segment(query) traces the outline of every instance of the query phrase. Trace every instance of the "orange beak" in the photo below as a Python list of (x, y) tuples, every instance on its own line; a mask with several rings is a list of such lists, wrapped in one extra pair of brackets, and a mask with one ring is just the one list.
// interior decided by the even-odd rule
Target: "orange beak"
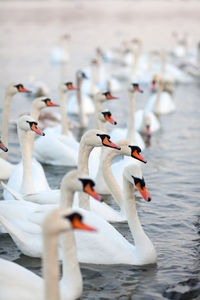
[(147, 163), (147, 162), (140, 153), (137, 152), (137, 150), (134, 150), (132, 154), (132, 158), (133, 157), (139, 160), (140, 161), (145, 162), (143, 163)]
[(103, 141), (103, 145), (107, 146), (108, 147), (114, 148), (120, 150), (121, 150), (121, 148), (112, 142), (106, 137), (105, 137)]
[(146, 134), (149, 139), (151, 137), (151, 133), (150, 126), (148, 124), (146, 127)]
[(42, 136), (43, 136), (46, 134), (42, 131), (33, 123), (31, 127), (32, 130), (38, 134)]
[(152, 81), (151, 90), (154, 91), (156, 87), (156, 81), (154, 80)]
[(31, 91), (27, 89), (20, 86), (18, 90), (20, 91), (18, 92), (22, 92), (31, 93)]
[(141, 93), (143, 93), (143, 90), (138, 87), (136, 87), (135, 90)]
[(73, 226), (73, 228), (81, 230), (91, 231), (95, 232), (98, 231), (94, 228), (88, 225), (81, 222), (79, 218), (75, 217), (73, 220), (72, 224)]
[(51, 106), (58, 107), (59, 105), (52, 102), (53, 101), (47, 100), (46, 104), (48, 107)]
[(72, 84), (68, 84), (68, 89), (71, 90), (76, 90), (77, 88), (73, 85)]
[(102, 202), (102, 199), (100, 195), (92, 188), (90, 184), (87, 184), (84, 189), (85, 192), (90, 195), (97, 200), (101, 202)]
[(110, 100), (113, 99), (118, 99), (118, 97), (115, 97), (110, 94), (107, 94), (106, 98)]
[(8, 149), (1, 141), (0, 139), (0, 148), (5, 152), (9, 151), (8, 150)]
[(117, 123), (112, 117), (112, 116), (109, 117), (106, 113), (105, 118), (109, 123), (110, 123), (114, 125), (118, 124)]
[(148, 202), (152, 201), (151, 200), (151, 196), (146, 187), (145, 186), (143, 187), (142, 188), (140, 183), (137, 183), (136, 185), (140, 193), (144, 199)]

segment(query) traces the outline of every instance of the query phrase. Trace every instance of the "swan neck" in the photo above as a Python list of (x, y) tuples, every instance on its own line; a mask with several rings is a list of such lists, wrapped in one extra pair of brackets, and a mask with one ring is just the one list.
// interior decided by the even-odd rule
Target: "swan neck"
[(22, 156), (23, 172), (23, 176), (21, 188), (21, 192), (24, 194), (32, 193), (34, 192), (34, 188), (32, 176), (32, 158), (31, 156), (32, 154), (29, 143), (29, 132), (21, 131), (23, 130), (18, 130), (18, 133), (20, 144)]
[(88, 123), (86, 114), (85, 114), (83, 106), (82, 93), (82, 89), (81, 91), (83, 80), (83, 79), (78, 76), (77, 77), (77, 99), (79, 106), (79, 110), (80, 124), (82, 128), (83, 128), (87, 127), (87, 123)]
[(67, 102), (67, 94), (66, 92), (61, 90), (60, 95), (60, 106), (61, 120), (62, 134), (64, 135), (68, 135), (69, 131), (68, 122), (68, 118), (66, 110)]
[(78, 172), (82, 174), (88, 174), (89, 176), (89, 170), (88, 166), (89, 156), (94, 147), (94, 146), (87, 145), (84, 140), (84, 135), (80, 142), (79, 152), (78, 159)]
[(132, 141), (134, 140), (135, 132), (135, 92), (134, 92), (130, 94), (130, 104), (131, 108), (130, 106), (131, 111), (129, 125), (128, 134), (127, 139)]
[(104, 151), (101, 167), (104, 179), (107, 184), (114, 199), (121, 209), (123, 208), (123, 198), (122, 191), (115, 178), (112, 172), (112, 167), (111, 169), (112, 161), (112, 160), (120, 154), (115, 151), (116, 150), (112, 150), (108, 149), (110, 150)]
[[(1, 138), (5, 146), (8, 147), (8, 127), (9, 121), (10, 109), (12, 97), (6, 93), (5, 99), (4, 110), (3, 108), (2, 125)], [(1, 155), (2, 158), (7, 160), (8, 156), (8, 152), (3, 152)]]
[(94, 65), (92, 65), (91, 68), (91, 95), (95, 95), (96, 91), (96, 87), (98, 82), (98, 76), (97, 67)]
[(74, 191), (72, 190), (64, 184), (65, 185), (61, 185), (61, 197), (60, 206), (64, 208), (72, 208), (73, 204), (74, 196)]
[(98, 114), (102, 112), (102, 108), (103, 106), (102, 102), (97, 100), (96, 98), (95, 100), (95, 115), (96, 125), (96, 129), (100, 129), (99, 127), (99, 123), (100, 121), (99, 122)]
[(59, 278), (60, 276), (58, 258), (58, 237), (55, 233), (54, 235), (50, 234), (44, 234), (43, 243), (44, 247), (43, 256), (43, 268), (44, 288), (45, 300), (58, 300), (60, 299)]
[(163, 91), (164, 87), (164, 83), (163, 80), (160, 80), (159, 83), (159, 87), (156, 100), (155, 105), (155, 110), (154, 108), (155, 112), (159, 111), (159, 107), (161, 95)]
[[(102, 131), (102, 132), (107, 133), (107, 122), (102, 122), (102, 121), (98, 119), (97, 123), (98, 121), (98, 128), (96, 128)], [(104, 149), (103, 147), (102, 149)]]
[(136, 247), (140, 247), (142, 240), (143, 242), (144, 236), (146, 239), (146, 235), (144, 232), (137, 213), (134, 191), (134, 187), (132, 183), (130, 183), (123, 175), (123, 186), (124, 202), (124, 206), (128, 222), (132, 235), (134, 239), (135, 245)]
[[(31, 112), (31, 117), (37, 122), (38, 122), (40, 111), (40, 110), (33, 102)], [(31, 160), (33, 156), (34, 143), (35, 137), (35, 132), (31, 131), (32, 132), (28, 132), (29, 140), (30, 149), (31, 153)]]
[(65, 287), (65, 289), (69, 290), (71, 295), (72, 294), (76, 294), (76, 295), (75, 299), (79, 298), (82, 292), (82, 286), (83, 286), (81, 273), (78, 261), (77, 254), (77, 250), (74, 231), (70, 230), (62, 235), (61, 238), (62, 251), (63, 265), (63, 270), (62, 283)]

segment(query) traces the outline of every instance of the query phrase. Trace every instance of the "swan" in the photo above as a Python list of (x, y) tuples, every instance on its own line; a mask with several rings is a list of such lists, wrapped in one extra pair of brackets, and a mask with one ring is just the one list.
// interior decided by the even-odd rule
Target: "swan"
[(69, 34), (65, 34), (60, 37), (60, 38), (57, 46), (52, 48), (51, 51), (50, 56), (52, 65), (53, 64), (64, 64), (68, 62), (70, 58), (68, 47), (68, 44), (70, 39), (70, 35)]
[[(18, 121), (17, 128), (22, 154), (22, 165), (18, 164), (16, 171), (19, 170), (19, 180), (17, 177), (17, 173), (13, 172), (13, 177), (11, 174), (11, 179), (8, 184), (11, 185), (12, 183), (16, 189), (22, 193), (26, 194), (28, 192), (32, 192), (37, 191), (37, 188), (41, 188), (40, 184), (44, 183), (45, 188), (49, 188), (46, 179), (45, 175), (39, 179), (37, 176), (44, 171), (37, 165), (37, 161), (33, 163), (34, 167), (34, 171), (32, 173), (32, 152), (28, 141), (29, 137), (28, 135), (31, 130), (35, 132), (40, 135), (44, 136), (44, 133), (37, 127), (37, 123), (31, 116), (25, 115), (20, 117)], [(4, 197), (5, 199), (12, 198), (11, 194), (5, 192)], [(33, 176), (35, 183), (32, 180), (32, 176)], [(15, 185), (15, 180), (17, 181), (16, 186)], [(23, 181), (22, 179), (23, 176)]]
[[(78, 256), (79, 262), (98, 264), (117, 264), (140, 265), (151, 264), (156, 263), (157, 257), (155, 249), (152, 243), (143, 230), (138, 216), (135, 203), (134, 190), (135, 186), (144, 191), (146, 196), (148, 192), (145, 187), (145, 184), (140, 166), (133, 165), (133, 167), (130, 165), (124, 169), (124, 205), (129, 225), (135, 244), (135, 245), (129, 242), (109, 223), (90, 211), (84, 210), (80, 208), (76, 208), (76, 211), (82, 214), (86, 223), (95, 227), (98, 231), (91, 236), (87, 232), (81, 235), (76, 231), (76, 237)], [(15, 236), (15, 242), (19, 242), (18, 247), (21, 246), (20, 250), (22, 250), (22, 246), (27, 246), (32, 255), (41, 256), (40, 234), (24, 234), (20, 230), (16, 230), (18, 236)], [(70, 208), (73, 200), (73, 192), (75, 181), (77, 182), (76, 170), (73, 185), (67, 174), (63, 179), (61, 186), (61, 206), (64, 207)], [(36, 218), (35, 214), (39, 213), (38, 211), (32, 216), (39, 227), (43, 218), (41, 215)], [(8, 223), (5, 225), (0, 217), (1, 224), (6, 227), (7, 231), (11, 234), (8, 229)], [(23, 240), (21, 242), (19, 238), (23, 236)], [(12, 231), (12, 237), (14, 240), (14, 235)], [(148, 201), (151, 199), (148, 194)], [(24, 226), (23, 231), (27, 228)], [(13, 230), (17, 228), (14, 226)], [(117, 249), (121, 251), (116, 251)]]
[[(37, 162), (35, 158), (32, 158), (34, 143), (35, 136), (35, 132), (31, 130), (27, 134), (27, 142), (25, 139), (26, 148), (29, 144), (30, 152), (30, 158), (28, 155), (28, 159), (32, 160), (32, 174), (34, 182), (35, 191), (48, 190), (50, 189), (43, 169), (40, 163)], [(31, 117), (35, 120), (33, 121), (38, 121), (40, 112), (43, 108), (50, 107), (57, 107), (58, 105), (52, 102), (49, 98), (43, 97), (39, 97), (34, 100), (32, 104), (31, 115)], [(8, 186), (13, 188), (12, 189), (18, 192), (20, 191), (21, 183), (22, 183), (23, 171), (23, 163), (22, 161), (16, 165), (8, 181)], [(13, 197), (6, 191), (8, 190), (4, 190), (4, 199), (13, 199)], [(22, 146), (22, 151), (24, 151), (23, 148)], [(20, 127), (19, 125), (19, 129), (20, 131)]]
[[(77, 257), (76, 244), (73, 229), (78, 229), (84, 231), (95, 231), (95, 229), (83, 223), (82, 216), (81, 214), (64, 209), (56, 209), (47, 216), (44, 221), (42, 226), (43, 244), (44, 249), (42, 262), (43, 266), (43, 278), (37, 275), (23, 267), (17, 264), (0, 258), (0, 270), (1, 268), (0, 281), (1, 288), (0, 295), (0, 300), (12, 300), (16, 299), (25, 300), (45, 300), (71, 300), (79, 298), (81, 296), (83, 287), (81, 273)], [(58, 237), (62, 233), (63, 268), (63, 275), (59, 286), (59, 280), (60, 274), (58, 258)]]
[(94, 108), (94, 104), (91, 98), (82, 92), (82, 85), (85, 79), (89, 80), (85, 73), (79, 70), (76, 73), (77, 90), (77, 94), (72, 94), (74, 95), (69, 96), (69, 100), (67, 106), (67, 113), (75, 115), (79, 115), (80, 121), (80, 125), (82, 128), (86, 128), (88, 124), (87, 115), (91, 115), (94, 114), (95, 109)]
[(44, 132), (45, 132), (46, 136), (43, 140), (39, 138), (35, 141), (34, 151), (34, 155), (39, 162), (54, 165), (77, 166), (79, 143), (76, 141), (68, 127), (68, 120), (66, 112), (66, 92), (76, 89), (70, 81), (66, 83), (61, 85), (60, 89), (61, 95), (60, 109), (61, 113), (61, 125), (56, 128), (46, 128)]
[(84, 81), (82, 87), (82, 92), (85, 94), (87, 94), (92, 97), (97, 93), (99, 92), (98, 82), (99, 78), (98, 71), (99, 63), (97, 59), (93, 59), (90, 64), (90, 66), (84, 69), (84, 72), (88, 75), (90, 79)]
[(157, 74), (153, 77), (152, 86), (152, 90), (156, 89), (155, 88), (156, 83), (160, 84), (159, 85), (159, 89), (158, 92), (152, 95), (149, 100), (145, 107), (148, 111), (151, 111), (158, 115), (164, 114), (168, 114), (174, 112), (176, 108), (174, 101), (172, 99), (171, 95), (168, 93), (163, 91), (164, 87), (164, 81), (161, 75)]
[[(6, 89), (5, 96), (5, 102), (3, 111), (2, 122), (2, 131), (1, 136), (2, 134), (2, 140), (3, 140), (6, 147), (8, 146), (8, 126), (11, 102), (12, 99), (14, 95), (15, 95), (19, 92), (20, 93), (28, 93), (32, 92), (27, 89), (21, 84), (14, 83), (10, 83), (7, 87)], [(7, 153), (2, 153), (0, 159), (0, 180), (8, 180), (11, 174), (15, 167), (16, 166), (7, 161), (8, 155)]]
[(111, 131), (111, 135), (114, 141), (117, 141), (123, 139), (127, 139), (132, 143), (135, 145), (138, 145), (142, 150), (146, 147), (145, 146), (144, 142), (140, 134), (136, 131), (135, 130), (135, 93), (138, 92), (142, 93), (143, 92), (137, 83), (132, 83), (129, 87), (129, 91), (131, 96), (130, 99), (131, 108), (130, 106), (131, 111), (130, 116), (130, 122), (129, 129), (125, 128), (118, 128)]

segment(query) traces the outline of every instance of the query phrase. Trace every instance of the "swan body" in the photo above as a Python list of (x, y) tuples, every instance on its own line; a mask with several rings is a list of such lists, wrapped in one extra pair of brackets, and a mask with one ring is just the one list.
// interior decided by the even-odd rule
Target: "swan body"
[(61, 95), (61, 100), (60, 107), (62, 119), (62, 123), (61, 128), (57, 127), (56, 129), (52, 128), (45, 128), (45, 134), (44, 140), (38, 138), (35, 143), (34, 148), (34, 155), (39, 162), (53, 165), (57, 165), (76, 166), (77, 164), (79, 143), (75, 139), (73, 135), (70, 131), (68, 125), (68, 120), (66, 112), (66, 92), (70, 90), (74, 90), (75, 88), (70, 81), (66, 83), (61, 85), (60, 89)]
[[(76, 234), (76, 238), (78, 253), (78, 258), (80, 262), (99, 264), (128, 264), (139, 265), (155, 263), (156, 261), (156, 253), (153, 244), (144, 232), (138, 218), (135, 205), (133, 188), (134, 182), (132, 175), (138, 180), (142, 180), (142, 176), (141, 169), (134, 166), (134, 168), (125, 180), (131, 181), (129, 186), (128, 195), (126, 193), (124, 200), (126, 202), (125, 207), (131, 231), (135, 242), (135, 246), (127, 241), (113, 226), (93, 213), (80, 208), (76, 210), (82, 213), (86, 222), (89, 225), (95, 224), (95, 226), (99, 231), (91, 236), (86, 233), (80, 235), (78, 231)], [(63, 207), (71, 205), (68, 200), (73, 198), (71, 190), (69, 189), (74, 187), (69, 179), (69, 177), (65, 177), (64, 182), (62, 182), (61, 205)], [(32, 248), (35, 243), (39, 241), (38, 236), (32, 234), (30, 237), (32, 241)], [(68, 188), (68, 194), (66, 195), (63, 190), (64, 186), (63, 184), (66, 184)], [(38, 218), (38, 225), (39, 225), (42, 218)], [(30, 248), (31, 244), (27, 243), (27, 247)], [(36, 251), (40, 250), (39, 244)], [(68, 204), (65, 203), (67, 198)], [(120, 249), (120, 251), (116, 251), (116, 249)], [(25, 239), (23, 243), (26, 243)], [(6, 229), (8, 230), (8, 225)]]
[(156, 101), (158, 96), (157, 93), (152, 95), (149, 99), (149, 100), (145, 108), (148, 110), (157, 114), (168, 114), (174, 112), (176, 109), (175, 103), (174, 103), (170, 94), (166, 92), (162, 92), (162, 93), (160, 96), (159, 103), (157, 107), (156, 106)]
[(147, 131), (147, 129), (146, 129), (149, 124), (150, 127), (150, 132), (152, 133), (158, 131), (160, 128), (160, 123), (155, 115), (155, 114), (150, 111), (144, 110), (137, 110), (135, 113), (135, 127), (137, 131), (143, 134), (145, 134)]

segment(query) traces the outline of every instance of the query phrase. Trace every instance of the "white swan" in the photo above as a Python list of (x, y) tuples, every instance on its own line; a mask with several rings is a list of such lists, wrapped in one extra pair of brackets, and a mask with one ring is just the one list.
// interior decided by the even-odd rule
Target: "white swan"
[(157, 74), (156, 74), (153, 79), (152, 84), (152, 90), (156, 89), (155, 88), (156, 83), (160, 84), (159, 85), (159, 89), (158, 92), (153, 94), (150, 98), (148, 102), (145, 107), (148, 111), (151, 111), (158, 115), (164, 114), (168, 114), (174, 112), (176, 108), (176, 106), (170, 94), (164, 91), (163, 92), (164, 86), (164, 81), (161, 75)]
[[(42, 278), (23, 267), (15, 263), (0, 258), (0, 267), (1, 271), (0, 276), (0, 284), (1, 288), (0, 295), (0, 300), (12, 300), (16, 299), (25, 300), (71, 300), (79, 298), (81, 296), (83, 287), (82, 278), (78, 261), (74, 233), (72, 229), (77, 229), (89, 231), (95, 231), (95, 229), (83, 223), (82, 216), (78, 213), (72, 213), (68, 210), (64, 209), (57, 209), (50, 213), (43, 222), (43, 242), (44, 246), (43, 259), (43, 278)], [(63, 275), (59, 286), (59, 281), (60, 273), (58, 259), (58, 237), (61, 232), (62, 234), (63, 267)]]
[[(32, 161), (32, 174), (34, 182), (35, 192), (39, 192), (43, 190), (48, 190), (50, 189), (43, 169), (40, 163), (39, 163), (33, 158), (32, 157), (33, 149), (34, 145), (35, 133), (34, 131), (30, 130), (25, 139), (24, 143), (26, 144), (25, 149), (29, 144), (30, 152), (30, 158), (28, 155), (28, 160)], [(31, 115), (31, 116), (36, 122), (38, 121), (40, 112), (43, 108), (48, 107), (53, 107), (58, 106), (58, 105), (52, 102), (49, 98), (43, 97), (39, 97), (34, 100), (32, 104)], [(22, 185), (23, 169), (23, 163), (22, 161), (16, 165), (9, 179), (8, 184), (9, 187), (18, 192), (20, 191), (21, 183)], [(13, 198), (10, 193), (7, 192), (7, 190), (4, 190), (4, 199), (13, 199)], [(22, 145), (22, 152), (24, 151)], [(19, 129), (20, 131), (20, 127), (19, 125)]]
[(79, 115), (80, 121), (80, 126), (84, 128), (87, 127), (88, 123), (87, 115), (91, 115), (94, 114), (95, 108), (94, 109), (94, 104), (91, 98), (82, 92), (82, 85), (85, 79), (89, 80), (85, 73), (81, 71), (77, 71), (76, 74), (77, 90), (77, 94), (69, 95), (69, 100), (67, 106), (67, 112), (70, 114), (75, 115)]
[[(42, 183), (44, 183), (46, 189), (49, 188), (46, 179), (45, 175), (37, 177), (44, 173), (42, 167), (35, 162), (34, 161), (32, 165), (32, 151), (29, 144), (29, 137), (28, 135), (31, 130), (35, 132), (40, 135), (44, 135), (44, 133), (37, 127), (37, 123), (31, 116), (25, 115), (20, 117), (18, 121), (17, 127), (21, 150), (22, 152), (22, 165), (18, 164), (16, 171), (14, 170), (13, 175), (9, 183), (10, 188), (12, 184), (20, 193), (24, 194), (32, 192), (36, 192), (38, 188), (42, 188)], [(5, 199), (12, 199), (12, 197), (9, 193), (5, 193), (4, 196)], [(17, 177), (17, 170), (19, 170), (19, 180)], [(15, 184), (15, 179), (19, 186)], [(34, 168), (31, 168), (33, 164)], [(33, 177), (33, 182), (32, 180)]]
[[(104, 220), (91, 212), (78, 208), (77, 211), (83, 214), (86, 223), (97, 228), (98, 232), (93, 234), (92, 236), (86, 233), (80, 235), (78, 231), (76, 234), (76, 238), (78, 254), (78, 258), (80, 262), (98, 264), (121, 264), (142, 265), (156, 263), (157, 257), (153, 244), (144, 232), (140, 223), (136, 208), (134, 194), (134, 186), (140, 187), (140, 190), (144, 189), (144, 182), (140, 166), (136, 166), (134, 165), (132, 169), (129, 165), (124, 171), (124, 205), (129, 225), (135, 244), (135, 245), (128, 242), (114, 227)], [(33, 254), (33, 248), (36, 256), (41, 256), (41, 251), (40, 239), (41, 234), (26, 234), (23, 236), (21, 230), (16, 231), (18, 236), (14, 236), (14, 232), (9, 232), (8, 224), (4, 225), (0, 218), (2, 224), (6, 227), (7, 231), (11, 234), (13, 239), (15, 238), (15, 242), (18, 241), (21, 248), (27, 246), (26, 250)], [(63, 178), (61, 190), (61, 199), (62, 207), (70, 207), (73, 200), (73, 191), (75, 182), (72, 184), (67, 175)], [(33, 217), (37, 220), (37, 225), (39, 228), (43, 216), (37, 218), (34, 213)], [(75, 173), (75, 177), (77, 181), (76, 171)], [(19, 237), (23, 237), (23, 241)], [(23, 230), (26, 230), (25, 225)], [(11, 229), (14, 231), (15, 227)], [(117, 248), (120, 251), (116, 251)]]
[[(11, 102), (13, 96), (19, 92), (21, 93), (22, 92), (29, 93), (31, 92), (27, 89), (21, 84), (12, 83), (7, 86), (5, 94), (5, 102), (3, 111), (2, 122), (2, 130), (1, 135), (3, 140), (6, 147), (8, 146), (8, 126)], [(0, 179), (3, 180), (8, 180), (11, 174), (15, 167), (16, 166), (12, 164), (7, 161), (8, 155), (7, 153), (2, 153), (0, 159)]]
[(35, 141), (34, 151), (34, 155), (39, 162), (54, 165), (77, 166), (79, 143), (75, 139), (69, 129), (67, 116), (66, 111), (66, 103), (67, 99), (66, 92), (76, 89), (70, 81), (66, 83), (61, 85), (60, 89), (61, 95), (60, 109), (61, 113), (61, 125), (56, 128), (46, 128), (44, 132), (45, 132), (46, 136), (43, 140), (39, 138)]
[(141, 136), (135, 129), (135, 94), (137, 91), (141, 93), (143, 92), (139, 87), (139, 85), (135, 83), (134, 83), (129, 86), (129, 91), (131, 96), (130, 99), (130, 103), (131, 107), (130, 108), (131, 112), (130, 113), (130, 119), (129, 128), (118, 128), (111, 131), (111, 135), (114, 141), (117, 141), (123, 139), (127, 139), (132, 143), (135, 145), (138, 145), (142, 150), (145, 148), (145, 144)]

